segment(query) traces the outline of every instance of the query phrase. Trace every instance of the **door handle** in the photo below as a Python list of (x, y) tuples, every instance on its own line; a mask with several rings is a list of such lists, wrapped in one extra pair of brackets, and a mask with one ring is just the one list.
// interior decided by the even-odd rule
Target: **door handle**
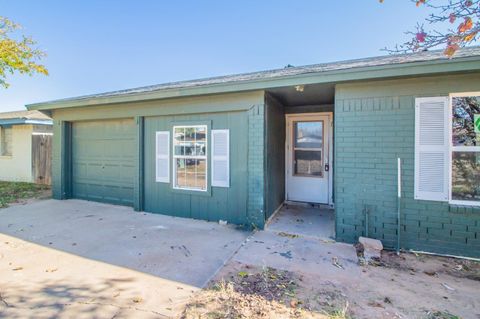
[(328, 172), (329, 170), (329, 164), (325, 164), (325, 171)]

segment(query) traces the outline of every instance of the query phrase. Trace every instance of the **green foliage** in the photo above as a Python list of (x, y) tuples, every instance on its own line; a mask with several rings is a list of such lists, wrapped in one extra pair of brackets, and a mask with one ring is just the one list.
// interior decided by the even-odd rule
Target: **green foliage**
[(39, 195), (43, 191), (48, 189), (49, 187), (45, 185), (39, 185), (31, 183), (21, 182), (10, 182), (0, 181), (0, 208), (7, 207), (9, 203), (17, 202), (18, 200), (23, 199), (35, 197)]
[(36, 43), (32, 38), (22, 35), (18, 36), (18, 32), (21, 28), (21, 26), (4, 17), (0, 17), (0, 85), (7, 89), (9, 85), (6, 80), (8, 74), (13, 74), (16, 72), (23, 74), (32, 75), (36, 73), (48, 75), (46, 67), (36, 62), (46, 55), (44, 52), (34, 47)]

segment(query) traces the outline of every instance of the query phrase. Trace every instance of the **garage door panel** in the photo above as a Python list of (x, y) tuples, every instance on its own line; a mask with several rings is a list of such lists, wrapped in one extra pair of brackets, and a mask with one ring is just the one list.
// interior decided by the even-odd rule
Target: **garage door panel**
[(75, 122), (72, 126), (72, 192), (73, 198), (78, 198), (104, 202), (125, 205), (133, 205), (133, 197), (135, 134), (135, 128), (133, 120), (118, 120), (83, 122)]

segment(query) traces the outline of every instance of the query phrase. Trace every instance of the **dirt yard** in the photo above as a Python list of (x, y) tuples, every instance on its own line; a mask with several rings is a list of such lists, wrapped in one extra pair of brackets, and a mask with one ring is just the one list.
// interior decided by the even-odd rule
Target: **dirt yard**
[[(480, 263), (472, 261), (406, 253), (399, 255), (389, 252), (384, 252), (380, 261), (364, 266), (357, 266), (362, 269), (360, 278), (349, 278), (348, 275), (342, 279), (325, 277), (319, 274), (283, 271), (264, 267), (232, 262), (222, 269), (213, 280), (208, 289), (201, 292), (190, 302), (183, 313), (181, 318), (347, 318), (416, 318), (435, 319), (480, 318)], [(340, 272), (345, 272), (341, 264), (333, 260), (332, 265)]]

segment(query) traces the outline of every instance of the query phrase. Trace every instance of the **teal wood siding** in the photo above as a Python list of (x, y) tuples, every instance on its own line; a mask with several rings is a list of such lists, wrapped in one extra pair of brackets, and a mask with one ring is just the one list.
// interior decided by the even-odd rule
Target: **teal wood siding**
[(68, 122), (60, 120), (56, 120), (53, 124), (53, 130), (54, 138), (52, 148), (52, 197), (55, 199), (65, 199), (70, 197), (71, 193), (71, 168), (70, 164), (71, 154), (71, 124)]
[(266, 112), (265, 118), (266, 128), (266, 215), (267, 220), (285, 200), (285, 136), (286, 132), (284, 106), (272, 96), (267, 95), (265, 104)]
[(441, 202), (414, 200), (414, 130), (415, 124), (414, 107), (415, 98), (423, 96), (443, 96), (453, 92), (465, 92), (480, 91), (480, 74), (418, 78), (414, 79), (337, 85), (335, 107), (335, 189), (336, 235), (338, 240), (354, 243), (358, 237), (365, 234), (365, 210), (369, 211), (368, 228), (369, 237), (380, 239), (387, 248), (395, 248), (397, 237), (397, 206), (396, 202), (397, 190), (397, 156), (402, 160), (401, 248), (447, 254), (480, 257), (480, 209), (476, 207), (463, 207)]
[[(84, 105), (83, 107), (58, 109), (52, 111), (52, 117), (54, 121), (54, 131), (52, 165), (52, 183), (53, 199), (66, 199), (71, 198), (71, 127), (73, 123), (80, 121), (103, 120), (129, 118), (136, 121), (134, 158), (134, 206), (136, 210), (142, 210), (143, 198), (143, 162), (142, 158), (143, 152), (143, 117), (162, 116), (173, 116), (177, 114), (204, 114), (228, 112), (245, 112), (264, 103), (264, 91), (253, 91), (246, 93), (223, 94), (199, 97), (181, 97), (173, 99), (126, 103), (95, 106)], [(243, 136), (248, 136), (249, 132), (243, 132)]]
[[(144, 124), (145, 129), (144, 134), (144, 211), (182, 217), (201, 219), (212, 221), (225, 220), (230, 223), (248, 225), (249, 221), (247, 217), (247, 183), (248, 169), (247, 165), (248, 151), (248, 116), (247, 111), (239, 112), (207, 113), (205, 114), (145, 117)], [(172, 131), (172, 126), (176, 124), (184, 125), (188, 123), (193, 125), (198, 124), (210, 123), (210, 129), (230, 129), (230, 188), (210, 187), (211, 183), (211, 154), (210, 149), (212, 136), (208, 135), (208, 184), (211, 192), (200, 192), (179, 190), (173, 189), (171, 183), (159, 183), (155, 181), (155, 132), (160, 131)], [(172, 166), (172, 161), (169, 169), (171, 173), (170, 180), (173, 181)]]

